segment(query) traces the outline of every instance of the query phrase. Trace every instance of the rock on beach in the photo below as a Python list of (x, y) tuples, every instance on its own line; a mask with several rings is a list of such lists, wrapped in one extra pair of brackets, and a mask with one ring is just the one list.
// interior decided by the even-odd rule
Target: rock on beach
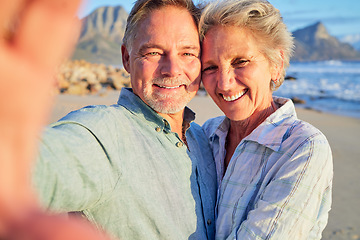
[(111, 66), (112, 65), (107, 66), (103, 64), (98, 64), (90, 63), (84, 60), (76, 60), (72, 61), (67, 61), (62, 64), (59, 68), (57, 73), (55, 77), (57, 81), (57, 92), (64, 94), (77, 95), (98, 94), (101, 90), (106, 89), (119, 90), (123, 87), (131, 87), (130, 78), (129, 74), (123, 69)]

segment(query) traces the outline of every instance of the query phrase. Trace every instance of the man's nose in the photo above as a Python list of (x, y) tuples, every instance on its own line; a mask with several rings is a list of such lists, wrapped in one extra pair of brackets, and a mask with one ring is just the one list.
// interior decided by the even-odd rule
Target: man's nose
[(162, 63), (160, 70), (162, 75), (166, 76), (167, 77), (173, 77), (178, 76), (181, 72), (181, 61), (179, 58), (179, 56), (172, 54), (168, 54), (170, 55), (165, 56)]

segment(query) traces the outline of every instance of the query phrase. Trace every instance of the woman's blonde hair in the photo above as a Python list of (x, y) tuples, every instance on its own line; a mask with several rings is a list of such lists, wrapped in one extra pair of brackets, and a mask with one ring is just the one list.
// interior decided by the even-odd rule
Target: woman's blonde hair
[(288, 31), (286, 26), (283, 21), (279, 11), (271, 4), (265, 0), (223, 0), (221, 1), (211, 2), (206, 6), (204, 8), (199, 23), (200, 39), (203, 40), (207, 32), (214, 26), (233, 26), (247, 29), (252, 33), (254, 38), (260, 45), (260, 49), (270, 62), (272, 66), (276, 66), (283, 60), (283, 71), (280, 78), (276, 82), (272, 80), (272, 90), (276, 90), (284, 81), (286, 70), (289, 65), (291, 55), (292, 55), (294, 46), (292, 34)]

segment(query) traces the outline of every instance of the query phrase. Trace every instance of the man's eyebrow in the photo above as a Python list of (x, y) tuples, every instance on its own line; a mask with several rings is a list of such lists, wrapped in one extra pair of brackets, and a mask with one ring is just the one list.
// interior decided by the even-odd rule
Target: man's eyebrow
[(140, 53), (145, 51), (146, 49), (153, 48), (161, 49), (161, 46), (156, 44), (154, 44), (148, 43), (150, 44), (145, 44), (140, 47), (139, 51)]
[[(145, 43), (147, 44), (142, 45), (139, 50), (139, 53), (143, 53), (144, 52), (148, 49), (154, 48), (155, 49), (163, 49), (163, 47), (161, 45), (157, 44), (149, 43)], [(185, 50), (191, 50), (200, 51), (200, 46), (192, 45), (185, 45), (180, 47), (182, 48), (180, 49)]]
[(192, 45), (185, 45), (187, 46), (183, 46), (182, 49), (185, 50), (189, 50), (187, 49), (192, 50), (200, 50), (200, 46)]

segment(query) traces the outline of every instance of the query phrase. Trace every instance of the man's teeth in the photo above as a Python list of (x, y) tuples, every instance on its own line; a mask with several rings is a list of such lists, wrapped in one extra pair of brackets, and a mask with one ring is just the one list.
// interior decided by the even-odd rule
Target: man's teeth
[(167, 89), (174, 89), (180, 87), (180, 85), (171, 87), (167, 86), (160, 86), (159, 84), (159, 87)]
[(231, 102), (229, 101), (234, 101), (238, 99), (243, 96), (246, 92), (246, 90), (245, 90), (241, 92), (240, 92), (235, 95), (231, 96), (224, 96), (223, 94), (223, 99), (226, 101)]

